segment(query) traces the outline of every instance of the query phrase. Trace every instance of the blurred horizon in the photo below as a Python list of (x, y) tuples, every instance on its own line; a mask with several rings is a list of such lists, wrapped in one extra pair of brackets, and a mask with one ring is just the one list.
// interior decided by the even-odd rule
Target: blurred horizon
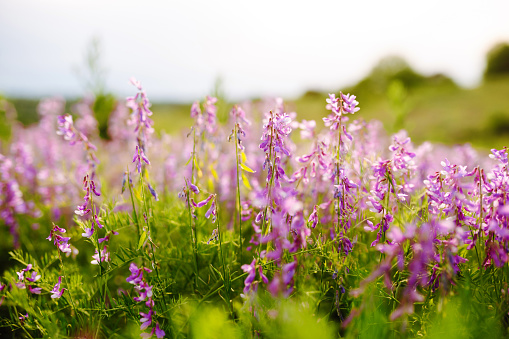
[(2, 3), (0, 14), (0, 93), (8, 97), (25, 98), (38, 98), (57, 95), (67, 98), (78, 98), (91, 91), (87, 83), (87, 58), (94, 46), (103, 89), (120, 97), (133, 93), (128, 80), (133, 76), (142, 82), (152, 101), (186, 103), (202, 98), (214, 90), (217, 79), (221, 79), (223, 94), (232, 101), (272, 96), (296, 99), (308, 91), (328, 92), (354, 85), (368, 76), (382, 58), (392, 55), (400, 56), (418, 73), (428, 76), (439, 73), (451, 78), (464, 89), (480, 86), (486, 62), (486, 54), (495, 44), (509, 40), (508, 2), (496, 1), (477, 3), (429, 1), (425, 6), (396, 0), (379, 3), (360, 1), (354, 3), (325, 1), (313, 3), (285, 2), (262, 2), (255, 6), (234, 1), (170, 3), (158, 1), (147, 1), (142, 6), (133, 1), (85, 2), (47, 1), (43, 4), (34, 0)]

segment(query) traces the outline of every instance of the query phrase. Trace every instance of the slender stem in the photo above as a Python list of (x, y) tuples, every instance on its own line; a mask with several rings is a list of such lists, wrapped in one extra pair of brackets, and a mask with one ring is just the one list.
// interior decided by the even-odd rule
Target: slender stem
[[(339, 191), (340, 179), (340, 173), (341, 151), (342, 142), (341, 138), (342, 122), (343, 102), (342, 98), (342, 94), (340, 91), (339, 98), (339, 107), (340, 111), (338, 131), (338, 142), (336, 158), (336, 176), (338, 188)], [(340, 211), (340, 202), (339, 195), (337, 195), (336, 200), (336, 207), (337, 221), (336, 234), (339, 234), (340, 228), (341, 213)], [(338, 255), (339, 257), (339, 250)]]
[(195, 180), (194, 179), (195, 166), (196, 158), (196, 128), (193, 128), (193, 147), (192, 166), (191, 181), (194, 185)]
[(75, 313), (80, 319), (81, 321), (81, 318), (78, 313), (72, 295), (70, 288), (69, 289), (70, 286), (65, 269), (65, 267), (62, 260), (60, 250), (57, 249), (59, 259), (64, 277), (68, 290), (69, 297), (71, 301), (71, 305)]
[[(152, 258), (152, 268), (155, 269), (158, 281), (161, 282), (160, 274), (158, 265), (157, 265), (154, 248), (154, 244), (152, 240), (152, 232), (151, 221), (153, 217), (153, 213), (151, 213), (153, 211), (152, 206), (150, 202), (150, 195), (148, 200), (147, 195), (145, 189), (145, 179), (144, 174), (140, 179), (142, 189), (142, 193), (143, 203), (145, 207), (145, 212), (147, 217), (146, 219), (146, 223), (148, 230), (148, 235), (149, 233), (148, 240)], [(164, 304), (166, 307), (166, 300), (164, 291), (162, 295), (163, 297)], [(149, 212), (151, 217), (149, 219)]]
[[(186, 181), (187, 189), (187, 200), (189, 216), (189, 221), (191, 230), (191, 234), (193, 247), (194, 258), (195, 274), (195, 281), (194, 285), (195, 291), (198, 287), (198, 271), (197, 248), (197, 241), (196, 226), (192, 221), (192, 217), (190, 199), (189, 195), (190, 191)], [(192, 164), (191, 183), (194, 184), (195, 182), (195, 172), (196, 152), (196, 128), (193, 128), (193, 155)]]
[(242, 238), (242, 230), (241, 207), (240, 184), (239, 158), (238, 141), (238, 125), (236, 121), (234, 129), (235, 144), (236, 158), (236, 168), (237, 186), (238, 214), (239, 236), (239, 247), (240, 245), (239, 254), (239, 260), (242, 264), (243, 245)]
[(189, 219), (189, 224), (191, 231), (191, 240), (193, 248), (194, 259), (195, 277), (194, 287), (196, 291), (198, 285), (198, 269), (197, 248), (197, 239), (195, 227), (193, 225), (191, 207), (190, 198), (189, 196), (190, 192), (189, 187), (187, 181), (186, 182), (187, 190), (186, 194), (187, 196), (187, 200)]
[[(101, 325), (103, 313), (105, 312), (105, 303), (106, 285), (103, 291), (103, 272), (101, 252), (99, 245), (98, 238), (98, 230), (96, 230), (93, 235), (93, 243), (96, 248), (98, 255), (98, 263), (100, 270), (100, 275), (98, 284), (100, 296), (102, 300), (100, 301), (101, 307), (101, 312), (100, 314), (96, 332), (96, 337), (98, 337)], [(91, 226), (93, 229), (95, 220), (95, 209), (93, 201), (93, 192), (90, 195), (90, 201), (92, 213), (92, 219), (91, 223), (93, 224)]]
[[(220, 231), (219, 216), (219, 211), (217, 203), (216, 204), (216, 227), (218, 234), (220, 252), (221, 260), (223, 275), (223, 284), (225, 288), (226, 298), (227, 296), (230, 313), (233, 320), (233, 308), (232, 301), (230, 295), (230, 278), (226, 276), (226, 271), (224, 257), (222, 247), (222, 232)], [(226, 279), (228, 282), (228, 284), (226, 284)], [(214, 196), (214, 200), (216, 199)]]
[[(275, 169), (274, 166), (275, 160), (273, 160), (273, 136), (275, 132), (273, 126), (271, 126), (271, 132), (269, 148), (269, 168), (271, 171), (271, 176), (268, 185), (267, 204), (264, 211), (263, 216), (261, 231), (262, 236), (270, 232), (270, 224), (267, 230), (266, 228), (266, 222), (269, 206), (272, 205), (271, 198), (272, 188), (274, 177), (274, 173)], [(259, 247), (259, 253), (261, 253), (261, 241)], [(267, 242), (267, 247), (269, 246)], [(275, 153), (274, 156), (275, 159)], [(272, 115), (271, 118), (272, 120)]]
[[(98, 240), (98, 230), (96, 230), (93, 235), (94, 239), (93, 243), (95, 245), (99, 260), (98, 259), (98, 263), (100, 270), (100, 276), (99, 287), (102, 300), (101, 307), (102, 310), (104, 310), (105, 304), (105, 287), (103, 292), (103, 288), (102, 284), (103, 282), (103, 276), (102, 257), (100, 247)], [(90, 196), (90, 201), (92, 213), (92, 218), (91, 223), (92, 223), (91, 227), (94, 228), (95, 218), (96, 215), (93, 198), (93, 193), (91, 193)]]
[(141, 233), (139, 221), (136, 211), (136, 209), (133, 195), (129, 169), (127, 169), (127, 184), (129, 188), (130, 197), (132, 205), (134, 218), (136, 223), (138, 236), (138, 242), (141, 236)]

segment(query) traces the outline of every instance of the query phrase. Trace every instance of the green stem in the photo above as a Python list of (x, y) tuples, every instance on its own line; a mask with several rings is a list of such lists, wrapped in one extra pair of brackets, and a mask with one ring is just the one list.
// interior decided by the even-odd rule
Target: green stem
[(194, 288), (196, 290), (198, 286), (198, 269), (197, 248), (197, 239), (195, 227), (193, 227), (192, 216), (190, 198), (189, 196), (190, 192), (189, 187), (187, 181), (186, 182), (187, 190), (186, 195), (187, 193), (187, 200), (189, 219), (189, 226), (191, 230), (191, 240), (193, 248), (194, 260), (195, 277)]
[(140, 240), (141, 234), (140, 226), (138, 217), (136, 211), (134, 199), (132, 191), (132, 187), (130, 177), (129, 169), (127, 169), (127, 184), (129, 188), (130, 197), (132, 205), (133, 211), (134, 219), (136, 223), (138, 236), (138, 241)]
[(65, 267), (62, 260), (60, 250), (57, 249), (58, 255), (60, 262), (66, 285), (67, 285), (68, 289), (68, 292), (71, 303), (71, 305), (75, 313), (81, 321), (81, 318), (77, 311), (76, 306), (73, 299), (71, 291), (70, 286), (65, 269)]
[(193, 129), (193, 153), (192, 166), (191, 181), (194, 185), (195, 180), (194, 179), (195, 166), (196, 156), (196, 130), (194, 126)]
[[(223, 252), (222, 247), (222, 232), (220, 231), (219, 216), (219, 212), (217, 202), (216, 204), (216, 226), (218, 234), (220, 252), (221, 260), (223, 275), (223, 284), (225, 288), (225, 290), (226, 296), (228, 300), (228, 304), (230, 311), (230, 312), (232, 319), (234, 318), (232, 301), (230, 295), (230, 277), (226, 275), (226, 270)], [(215, 202), (215, 198), (214, 196), (214, 200)]]
[(239, 247), (240, 245), (239, 254), (239, 262), (242, 263), (243, 246), (242, 237), (242, 230), (241, 207), (240, 184), (239, 158), (238, 145), (238, 135), (237, 128), (238, 126), (236, 121), (234, 129), (235, 144), (236, 156), (236, 165), (237, 187), (238, 210), (239, 237)]
[[(268, 212), (269, 204), (271, 204), (271, 195), (272, 187), (274, 176), (274, 168), (273, 164), (275, 163), (275, 160), (271, 159), (273, 158), (273, 136), (275, 132), (274, 131), (273, 127), (271, 127), (271, 132), (269, 148), (269, 162), (270, 162), (269, 166), (272, 166), (271, 170), (272, 170), (268, 188), (267, 205), (266, 205), (264, 210), (262, 224), (261, 226), (262, 236), (269, 232), (270, 230), (270, 225), (268, 230), (266, 230), (266, 221)], [(261, 247), (262, 245), (260, 241), (259, 246), (259, 251), (257, 252), (261, 253)], [(267, 246), (268, 248), (268, 243)]]

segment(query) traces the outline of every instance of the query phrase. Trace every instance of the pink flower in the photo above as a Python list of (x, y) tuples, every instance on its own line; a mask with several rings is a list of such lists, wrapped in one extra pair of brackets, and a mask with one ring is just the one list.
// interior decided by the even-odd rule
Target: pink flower
[(244, 294), (248, 293), (256, 275), (256, 271), (255, 267), (256, 263), (256, 259), (253, 259), (253, 260), (250, 265), (245, 264), (241, 266), (241, 268), (244, 272), (248, 273), (248, 275), (245, 280), (244, 285), (245, 283)]
[(59, 299), (63, 294), (66, 289), (64, 288), (63, 287), (60, 291), (61, 279), (63, 277), (59, 276), (58, 282), (55, 284), (53, 288), (50, 292), (52, 293), (51, 298), (54, 299)]
[(96, 248), (95, 254), (92, 257), (94, 260), (91, 261), (91, 264), (96, 265), (97, 265), (101, 262), (107, 262), (111, 261), (110, 254), (107, 249), (107, 246), (103, 246), (105, 247), (101, 250), (99, 257), (99, 253)]
[(42, 288), (36, 287), (28, 286), (28, 290), (32, 293), (35, 294), (41, 294)]

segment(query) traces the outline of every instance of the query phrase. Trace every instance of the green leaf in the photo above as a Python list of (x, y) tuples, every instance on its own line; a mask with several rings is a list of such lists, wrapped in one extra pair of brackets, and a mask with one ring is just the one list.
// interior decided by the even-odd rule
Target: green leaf
[(255, 171), (245, 165), (241, 163), (240, 164), (241, 168), (246, 171), (251, 173), (255, 173)]
[(190, 157), (184, 166), (186, 166), (190, 163), (193, 158), (193, 154), (192, 153)]
[(139, 242), (138, 246), (138, 250), (142, 247), (146, 239), (147, 235), (145, 231), (144, 231), (141, 236)]
[(247, 178), (243, 172), (242, 174), (242, 181), (243, 183), (246, 187), (246, 189), (247, 187), (250, 191), (252, 188)]

